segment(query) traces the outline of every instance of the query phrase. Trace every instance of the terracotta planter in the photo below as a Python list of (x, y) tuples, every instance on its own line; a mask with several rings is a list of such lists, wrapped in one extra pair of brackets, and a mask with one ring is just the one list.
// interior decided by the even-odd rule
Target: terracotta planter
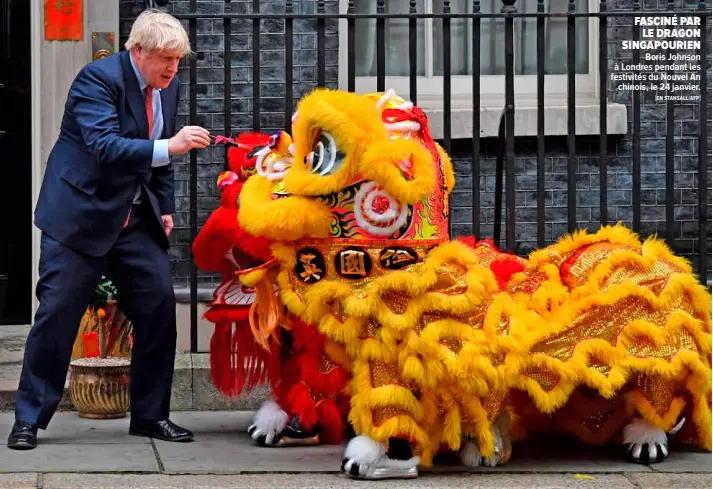
[(71, 399), (80, 417), (95, 419), (113, 419), (126, 417), (129, 406), (130, 360), (126, 358), (114, 357), (96, 358), (85, 358), (73, 360), (70, 365), (70, 380), (69, 384)]

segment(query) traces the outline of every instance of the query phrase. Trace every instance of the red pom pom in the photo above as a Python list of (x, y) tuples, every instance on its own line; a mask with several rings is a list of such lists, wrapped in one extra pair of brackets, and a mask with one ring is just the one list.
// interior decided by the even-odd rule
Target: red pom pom
[(525, 270), (525, 264), (514, 258), (508, 258), (495, 259), (491, 264), (490, 267), (494, 274), (501, 290), (505, 288), (508, 282), (513, 274), (521, 272)]

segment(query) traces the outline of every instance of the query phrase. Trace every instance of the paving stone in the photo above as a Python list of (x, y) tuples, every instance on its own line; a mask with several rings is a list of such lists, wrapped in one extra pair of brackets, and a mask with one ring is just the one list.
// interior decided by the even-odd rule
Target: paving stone
[(667, 459), (660, 463), (651, 465), (653, 471), (666, 472), (705, 472), (710, 474), (713, 462), (712, 453), (686, 451), (678, 451), (673, 447)]
[(54, 444), (49, 441), (44, 442), (40, 441), (37, 448), (30, 451), (9, 450), (4, 447), (0, 459), (0, 473), (29, 472), (158, 472), (158, 467), (152, 446), (148, 444)]
[(677, 474), (665, 473), (645, 473), (631, 474), (628, 476), (629, 480), (641, 488), (654, 489), (692, 489), (711, 488), (711, 468), (709, 464), (707, 468), (707, 473), (681, 473)]
[[(46, 431), (39, 431), (38, 440), (40, 444), (58, 445), (69, 444), (75, 445), (92, 444), (150, 444), (150, 439), (128, 435), (130, 418), (126, 418), (110, 420), (103, 420), (87, 419), (79, 417), (76, 412), (61, 412), (55, 414)], [(14, 420), (14, 413), (0, 413), (0, 429), (9, 431)]]
[[(39, 448), (29, 452), (17, 452), (0, 448), (0, 473), (27, 472), (91, 472), (140, 472), (159, 473), (154, 446), (166, 473), (165, 477), (185, 474), (206, 475), (241, 475), (243, 478), (189, 479), (169, 478), (163, 479), (139, 478), (145, 486), (132, 484), (132, 479), (102, 479), (107, 487), (169, 487), (173, 480), (180, 487), (314, 487), (315, 481), (324, 479), (326, 487), (351, 487), (352, 482), (337, 478), (343, 453), (343, 446), (275, 448), (257, 448), (246, 433), (255, 412), (217, 411), (177, 411), (170, 415), (175, 422), (194, 431), (196, 438), (193, 443), (171, 443), (154, 440), (153, 447), (147, 438), (126, 436), (129, 420), (85, 420), (72, 413), (58, 413), (46, 432), (41, 432)], [(674, 451), (669, 460), (653, 466), (658, 472), (652, 471), (651, 467), (627, 463), (620, 458), (621, 453), (616, 449), (586, 447), (562, 440), (548, 438), (515, 445), (512, 459), (504, 467), (469, 469), (460, 465), (457, 456), (439, 456), (433, 469), (421, 470), (422, 476), (411, 486), (388, 485), (394, 487), (564, 487), (571, 489), (582, 487), (651, 487), (636, 482), (635, 473), (643, 471), (658, 476), (682, 477), (681, 481), (711, 478), (711, 459), (708, 453)], [(13, 417), (11, 413), (0, 414), (0, 425), (9, 430)], [(79, 482), (74, 486), (69, 482), (81, 480), (68, 478), (57, 481), (69, 481), (67, 487), (88, 487)], [(644, 480), (664, 484), (669, 479), (652, 477)], [(280, 473), (296, 473), (300, 475), (281, 478)], [(689, 486), (670, 484), (667, 488)], [(696, 471), (706, 472), (702, 474), (683, 474)], [(574, 478), (575, 473), (584, 474), (579, 478)], [(264, 484), (249, 485), (258, 480)]]
[(221, 434), (227, 437), (231, 437), (236, 433), (245, 433), (252, 422), (255, 412), (253, 411), (177, 411), (171, 413), (171, 419), (176, 423), (192, 431), (201, 437), (207, 434)]
[(630, 489), (636, 487), (622, 475), (596, 475), (591, 479), (579, 480), (572, 474), (533, 474), (529, 475), (491, 474), (467, 475), (457, 474), (436, 476), (426, 475), (414, 480), (364, 481), (352, 480), (340, 474), (270, 474), (248, 475), (125, 475), (47, 474), (44, 478), (44, 489), (104, 489), (108, 487), (115, 489), (143, 488), (166, 489), (190, 488), (195, 489), (253, 489), (259, 487), (278, 489), (312, 488), (337, 489), (347, 488), (390, 489), (410, 488), (433, 489), (447, 488), (488, 489), (520, 488), (565, 489)]
[(3, 325), (0, 329), (0, 365), (12, 363), (22, 363), (24, 354), (24, 349), (27, 335), (30, 329), (30, 325)]
[(37, 483), (38, 475), (34, 473), (17, 473), (15, 474), (0, 474), (0, 488), (7, 489), (37, 489)]
[(338, 471), (342, 457), (343, 448), (339, 446), (329, 446), (274, 448), (258, 447), (254, 445), (247, 434), (226, 427), (221, 433), (218, 427), (209, 432), (196, 433), (195, 441), (191, 443), (173, 443), (156, 440), (155, 444), (166, 473), (229, 473), (252, 472), (321, 472)]

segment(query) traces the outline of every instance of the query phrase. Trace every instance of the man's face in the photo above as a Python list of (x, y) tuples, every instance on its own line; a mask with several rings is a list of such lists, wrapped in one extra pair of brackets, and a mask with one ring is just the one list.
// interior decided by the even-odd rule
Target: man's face
[(178, 64), (182, 56), (181, 51), (161, 50), (156, 50), (148, 51), (139, 46), (134, 51), (134, 61), (142, 76), (148, 85), (160, 89), (168, 87), (178, 70)]

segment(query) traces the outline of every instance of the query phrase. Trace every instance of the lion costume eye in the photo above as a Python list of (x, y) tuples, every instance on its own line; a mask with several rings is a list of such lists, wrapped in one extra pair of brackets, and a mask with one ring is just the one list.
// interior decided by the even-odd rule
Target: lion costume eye
[(333, 174), (341, 167), (345, 156), (338, 148), (335, 140), (331, 134), (325, 131), (321, 132), (313, 150), (305, 159), (306, 163), (310, 166), (311, 172), (323, 176)]

